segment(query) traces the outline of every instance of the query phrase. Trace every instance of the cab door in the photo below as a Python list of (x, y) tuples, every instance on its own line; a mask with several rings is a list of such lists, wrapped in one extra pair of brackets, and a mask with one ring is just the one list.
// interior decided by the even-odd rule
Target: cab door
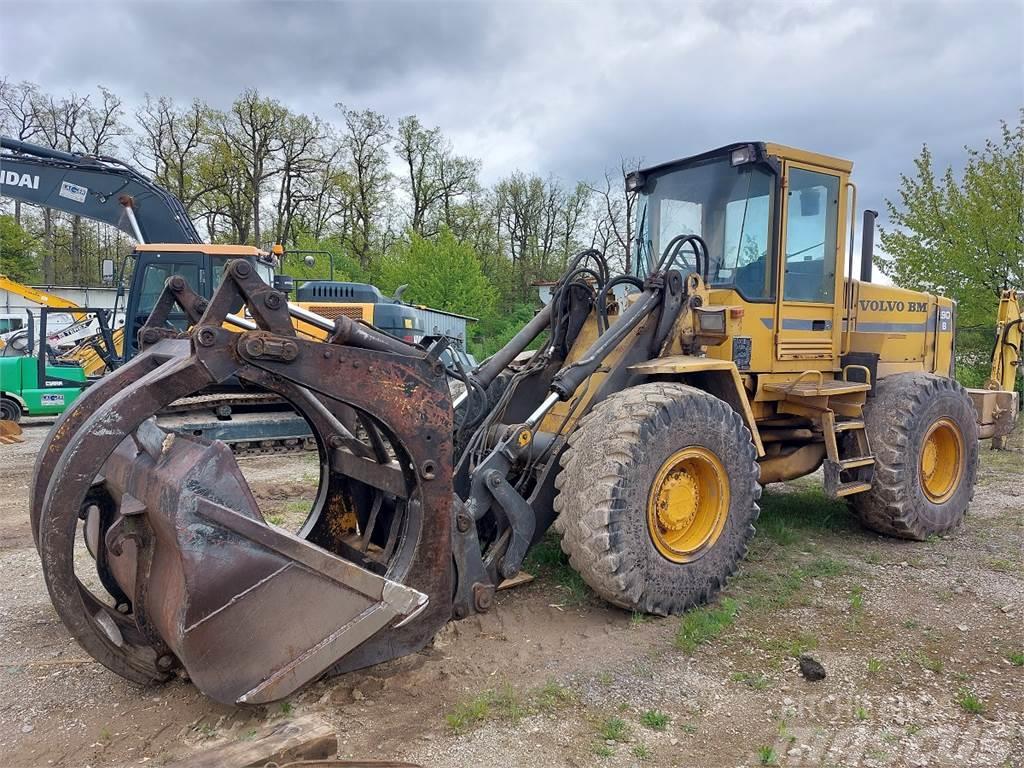
[[(138, 331), (146, 322), (162, 291), (167, 278), (173, 275), (181, 275), (197, 293), (209, 299), (211, 293), (208, 278), (208, 258), (204, 253), (188, 252), (164, 252), (138, 252), (133, 273), (125, 319), (126, 337), (128, 341), (125, 346), (125, 360), (130, 359), (138, 350)], [(185, 331), (189, 322), (183, 312), (177, 311), (169, 314), (168, 323), (178, 330)]]
[(775, 321), (775, 371), (831, 370), (838, 368), (842, 302), (843, 233), (845, 229), (845, 176), (835, 171), (793, 161), (785, 161), (783, 171), (783, 192), (781, 196), (780, 259), (778, 299)]

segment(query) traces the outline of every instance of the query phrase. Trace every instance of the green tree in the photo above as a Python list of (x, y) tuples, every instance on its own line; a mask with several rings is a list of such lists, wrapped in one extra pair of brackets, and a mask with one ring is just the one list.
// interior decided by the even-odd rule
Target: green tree
[(435, 239), (428, 240), (411, 231), (409, 241), (396, 243), (380, 265), (378, 285), (386, 293), (393, 291), (400, 285), (409, 284), (403, 299), (431, 307), (482, 318), (490, 316), (495, 306), (496, 292), (481, 270), (480, 263), (471, 245), (459, 242), (447, 228), (443, 227)]
[(981, 150), (966, 148), (966, 163), (959, 180), (950, 167), (937, 177), (930, 150), (925, 145), (915, 163), (915, 176), (901, 176), (898, 202), (886, 200), (892, 227), (881, 232), (881, 242), (886, 255), (878, 258), (881, 269), (900, 286), (918, 290), (938, 291), (958, 300), (959, 326), (992, 325), (998, 293), (1006, 287), (1024, 288), (1024, 108), (1016, 126), (1003, 122), (1000, 140), (987, 140)]
[(36, 259), (36, 253), (37, 241), (21, 226), (16, 221), (13, 215), (0, 215), (0, 272), (19, 282), (30, 282), (38, 278), (38, 265)]

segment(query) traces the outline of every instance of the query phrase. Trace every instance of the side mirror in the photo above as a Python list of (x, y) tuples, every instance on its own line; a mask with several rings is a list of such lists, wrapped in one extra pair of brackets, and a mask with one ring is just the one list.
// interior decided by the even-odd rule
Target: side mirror
[(307, 267), (311, 267), (315, 265), (316, 261), (314, 256), (310, 255), (306, 255), (303, 260)]
[(114, 263), (113, 259), (103, 259), (101, 263), (101, 278), (104, 283), (112, 283), (114, 279)]

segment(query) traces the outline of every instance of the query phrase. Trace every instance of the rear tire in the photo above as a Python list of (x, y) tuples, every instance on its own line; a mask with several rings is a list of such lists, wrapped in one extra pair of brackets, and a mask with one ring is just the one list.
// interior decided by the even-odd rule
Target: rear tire
[(0, 420), (5, 420), (12, 421), (16, 423), (20, 421), (22, 414), (20, 406), (17, 402), (6, 397), (0, 398)]
[(876, 461), (871, 490), (852, 497), (852, 505), (865, 527), (884, 534), (918, 540), (953, 529), (962, 522), (974, 492), (979, 448), (975, 409), (967, 393), (955, 380), (927, 373), (907, 373), (882, 379), (865, 407), (865, 427)]
[(563, 547), (572, 565), (592, 589), (609, 602), (626, 609), (664, 615), (676, 614), (713, 598), (744, 557), (759, 510), (759, 470), (751, 435), (738, 414), (725, 402), (701, 390), (681, 384), (657, 382), (640, 385), (615, 394), (598, 404), (579, 424), (561, 458), (561, 471), (555, 481), (559, 492), (554, 502)]

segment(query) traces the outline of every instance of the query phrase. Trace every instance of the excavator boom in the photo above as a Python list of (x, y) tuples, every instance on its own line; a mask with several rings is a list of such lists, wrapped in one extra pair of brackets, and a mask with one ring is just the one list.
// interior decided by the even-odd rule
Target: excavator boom
[(197, 243), (203, 242), (180, 201), (127, 165), (113, 158), (64, 152), (5, 137), (0, 138), (0, 194), (24, 202), (107, 223), (144, 242)]

